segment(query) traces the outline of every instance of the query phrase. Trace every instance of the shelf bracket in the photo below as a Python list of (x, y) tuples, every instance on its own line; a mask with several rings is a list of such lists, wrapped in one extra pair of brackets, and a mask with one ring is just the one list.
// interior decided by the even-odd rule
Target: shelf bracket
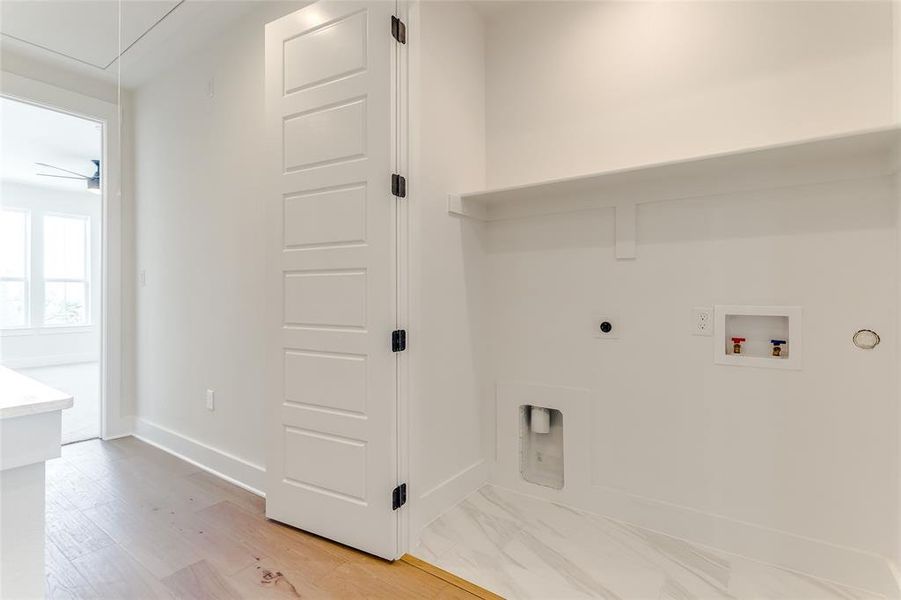
[(488, 220), (488, 215), (484, 205), (456, 194), (448, 194), (447, 207), (448, 213), (471, 218), (478, 220), (484, 221)]
[(615, 205), (615, 256), (617, 260), (636, 259), (636, 226), (637, 204), (634, 202), (622, 202)]

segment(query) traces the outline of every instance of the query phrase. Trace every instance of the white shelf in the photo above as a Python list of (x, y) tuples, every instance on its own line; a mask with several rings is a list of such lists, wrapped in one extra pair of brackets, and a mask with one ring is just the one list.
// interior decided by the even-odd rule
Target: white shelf
[(616, 207), (616, 258), (634, 258), (636, 206), (640, 204), (749, 191), (887, 175), (898, 170), (898, 150), (901, 139), (901, 128), (891, 127), (682, 160), (607, 171), (580, 176), (507, 187), (448, 195), (448, 213), (485, 221), (491, 221), (609, 207)]

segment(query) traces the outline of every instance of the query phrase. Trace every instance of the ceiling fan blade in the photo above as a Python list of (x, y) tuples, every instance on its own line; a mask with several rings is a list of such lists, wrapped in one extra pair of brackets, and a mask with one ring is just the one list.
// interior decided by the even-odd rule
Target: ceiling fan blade
[(52, 165), (44, 163), (36, 162), (35, 164), (39, 166), (46, 167), (54, 169), (75, 175), (76, 175), (82, 178), (88, 179), (91, 177), (73, 171)]
[(78, 176), (55, 175), (51, 174), (38, 173), (35, 175), (40, 176), (58, 178), (77, 180), (86, 181), (84, 180), (91, 179), (86, 177)]

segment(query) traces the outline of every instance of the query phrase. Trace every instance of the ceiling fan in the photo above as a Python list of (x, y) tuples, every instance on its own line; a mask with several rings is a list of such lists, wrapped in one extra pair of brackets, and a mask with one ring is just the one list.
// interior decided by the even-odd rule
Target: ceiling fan
[(44, 163), (34, 163), (38, 166), (57, 170), (66, 173), (70, 175), (65, 175), (42, 173), (36, 173), (37, 176), (81, 180), (86, 182), (87, 190), (100, 194), (100, 160), (93, 160), (91, 161), (95, 166), (95, 171), (93, 175), (88, 176), (56, 166)]

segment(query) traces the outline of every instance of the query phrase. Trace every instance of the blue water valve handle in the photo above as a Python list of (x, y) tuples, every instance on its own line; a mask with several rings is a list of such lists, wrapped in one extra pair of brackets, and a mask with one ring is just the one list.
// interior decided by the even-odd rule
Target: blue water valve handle
[(787, 343), (786, 340), (780, 340), (774, 339), (769, 342), (773, 345), (773, 349), (772, 354), (775, 358), (781, 356), (781, 352), (782, 350), (781, 346)]

